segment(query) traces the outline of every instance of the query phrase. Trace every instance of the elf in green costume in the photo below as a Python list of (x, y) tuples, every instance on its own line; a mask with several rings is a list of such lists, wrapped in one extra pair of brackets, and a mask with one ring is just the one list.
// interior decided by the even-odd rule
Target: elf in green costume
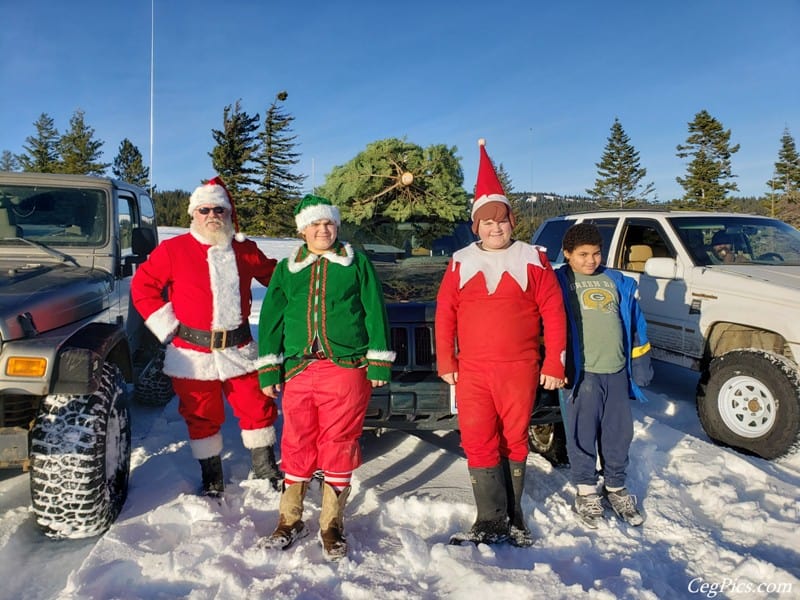
[(306, 242), (277, 265), (262, 305), (259, 324), (259, 380), (264, 393), (275, 399), (281, 391), (284, 420), (281, 442), (281, 465), (285, 475), (277, 529), (262, 541), (263, 547), (286, 548), (308, 532), (302, 520), (303, 500), (310, 480), (318, 469), (324, 472), (323, 493), (319, 535), (326, 558), (337, 559), (345, 555), (347, 548), (343, 532), (343, 512), (350, 490), (351, 473), (362, 463), (359, 441), (372, 388), (385, 385), (389, 381), (395, 353), (389, 349), (389, 329), (380, 281), (366, 255), (337, 240), (338, 227), (341, 223), (339, 209), (323, 198), (307, 194), (295, 210), (296, 227)]

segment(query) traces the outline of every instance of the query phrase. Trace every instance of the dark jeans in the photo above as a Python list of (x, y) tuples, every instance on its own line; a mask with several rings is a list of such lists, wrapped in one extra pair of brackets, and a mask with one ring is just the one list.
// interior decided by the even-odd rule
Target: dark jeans
[(565, 427), (572, 482), (576, 485), (596, 485), (598, 478), (596, 467), (598, 452), (601, 458), (605, 487), (617, 488), (625, 486), (626, 470), (629, 462), (628, 453), (633, 436), (633, 423), (629, 397), (627, 373), (625, 369), (613, 374), (586, 373), (578, 388), (564, 394)]

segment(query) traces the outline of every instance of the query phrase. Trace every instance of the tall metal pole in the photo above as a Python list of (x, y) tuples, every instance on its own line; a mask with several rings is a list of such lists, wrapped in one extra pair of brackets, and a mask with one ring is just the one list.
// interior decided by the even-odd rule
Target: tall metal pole
[(154, 178), (153, 162), (154, 118), (154, 30), (154, 4), (155, 0), (151, 0), (151, 37), (150, 60), (150, 119), (149, 128), (150, 137), (149, 141), (150, 145), (150, 165), (149, 178), (150, 184), (149, 188), (150, 196), (153, 197)]

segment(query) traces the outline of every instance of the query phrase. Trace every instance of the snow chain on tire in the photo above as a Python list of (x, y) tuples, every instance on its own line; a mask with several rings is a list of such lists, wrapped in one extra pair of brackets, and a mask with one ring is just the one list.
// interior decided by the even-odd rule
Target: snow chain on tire
[(165, 353), (165, 346), (159, 346), (154, 357), (142, 371), (134, 386), (134, 398), (137, 403), (146, 406), (165, 406), (175, 396), (170, 377), (163, 373), (163, 368)]
[(38, 525), (52, 538), (85, 538), (102, 533), (113, 523), (121, 510), (127, 496), (131, 446), (131, 433), (125, 383), (118, 366), (105, 362), (99, 388), (95, 393), (87, 395), (52, 395), (45, 398), (31, 433), (31, 461), (30, 482), (33, 511)]

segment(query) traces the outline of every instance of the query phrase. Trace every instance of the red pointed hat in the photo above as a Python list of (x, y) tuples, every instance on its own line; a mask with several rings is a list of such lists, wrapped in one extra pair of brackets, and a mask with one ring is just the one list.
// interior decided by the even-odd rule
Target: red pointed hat
[(478, 223), (482, 219), (495, 219), (507, 216), (513, 228), (515, 223), (510, 204), (506, 197), (493, 165), (486, 151), (485, 140), (481, 138), (478, 142), (480, 150), (480, 157), (478, 173), (471, 213), (473, 224), (473, 231), (477, 232)]
[(191, 195), (188, 210), (190, 216), (198, 206), (203, 205), (222, 206), (231, 210), (231, 218), (235, 234), (235, 239), (240, 242), (246, 239), (244, 234), (239, 231), (238, 217), (233, 199), (226, 187), (221, 177), (216, 176), (204, 184), (196, 188)]

